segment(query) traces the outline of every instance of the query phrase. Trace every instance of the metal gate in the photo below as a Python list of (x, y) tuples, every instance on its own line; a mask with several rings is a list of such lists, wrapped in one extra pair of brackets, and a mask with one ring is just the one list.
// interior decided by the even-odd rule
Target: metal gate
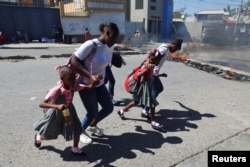
[(51, 8), (26, 7), (0, 5), (0, 30), (1, 32), (5, 32), (7, 37), (7, 41), (10, 42), (12, 37), (16, 36), (16, 30), (19, 29), (23, 32), (27, 34), (30, 40), (41, 40), (41, 37), (46, 37), (51, 38), (52, 30), (54, 26), (61, 26), (60, 16), (60, 12), (59, 9)]

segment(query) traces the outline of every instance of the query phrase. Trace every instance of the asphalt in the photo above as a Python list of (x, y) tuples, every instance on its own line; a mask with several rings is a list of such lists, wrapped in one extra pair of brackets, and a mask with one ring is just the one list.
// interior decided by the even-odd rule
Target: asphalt
[[(228, 101), (227, 105), (231, 107), (227, 112), (231, 112), (230, 114), (225, 116), (225, 118), (231, 119), (231, 117), (238, 117), (230, 126), (233, 130), (225, 136), (227, 129), (228, 128), (222, 127), (226, 125), (226, 119), (225, 122), (218, 123), (219, 127), (213, 127), (216, 128), (221, 129), (221, 134), (216, 134), (216, 136), (211, 136), (212, 131), (202, 132), (209, 137), (206, 141), (196, 141), (195, 136), (189, 138), (194, 140), (191, 147), (189, 146), (181, 145), (183, 152), (187, 152), (184, 159), (177, 159), (172, 156), (174, 162), (169, 162), (167, 166), (171, 166), (184, 167), (192, 167), (207, 166), (207, 152), (212, 150), (229, 151), (236, 151), (243, 150), (250, 151), (250, 127), (249, 122), (250, 118), (249, 113), (245, 110), (249, 110), (249, 102), (247, 102), (249, 100), (249, 89), (247, 89), (244, 98), (242, 101), (246, 102), (244, 105), (239, 108), (238, 112), (242, 111), (244, 113), (241, 115), (237, 115), (241, 113), (236, 113), (233, 108), (240, 105), (232, 101)], [(78, 48), (81, 44), (67, 44), (45, 43), (23, 43), (19, 44), (8, 44), (0, 46), (0, 60), (4, 61), (9, 60), (19, 61), (23, 59), (36, 59), (38, 60), (46, 58), (55, 57), (69, 57), (74, 50)], [(145, 54), (146, 51), (159, 45), (159, 43), (148, 43), (139, 48), (131, 48), (134, 50), (129, 50), (122, 52), (123, 55), (132, 57), (139, 54)], [(192, 62), (199, 62), (199, 64), (207, 64), (218, 67), (221, 69), (232, 69), (232, 67), (228, 66), (223, 66), (211, 63), (214, 59), (209, 60), (209, 56), (206, 56), (206, 60), (200, 58), (196, 55), (197, 56), (188, 55), (192, 58), (187, 59)], [(237, 73), (244, 75), (247, 78), (250, 76), (248, 70), (243, 70), (233, 69)], [(201, 148), (200, 147), (199, 143), (208, 142), (209, 144), (209, 139), (216, 141)], [(233, 85), (242, 85), (242, 81), (228, 81), (233, 83)], [(162, 162), (157, 162), (154, 166), (164, 166), (164, 161)], [(206, 103), (208, 99), (203, 97), (200, 99), (204, 100), (198, 106)], [(209, 120), (204, 119), (205, 124), (200, 127), (205, 126), (209, 124)], [(212, 91), (213, 87), (211, 90), (202, 90), (203, 96), (208, 91)], [(249, 88), (248, 82), (243, 84), (244, 88)], [(117, 163), (121, 166), (127, 166), (130, 164)], [(172, 83), (177, 85), (180, 83), (177, 81), (172, 81)], [(180, 153), (176, 152), (175, 156), (182, 155), (181, 151)], [(220, 137), (223, 136), (224, 138), (220, 140), (214, 140)], [(147, 166), (146, 162), (140, 164), (143, 166)], [(244, 60), (249, 66), (250, 57), (248, 61)], [(176, 90), (178, 93), (182, 94), (181, 90)], [(223, 88), (223, 84), (217, 83)], [(185, 150), (187, 146), (191, 150)], [(182, 108), (188, 109), (187, 105)], [(233, 90), (237, 92), (236, 86)], [(168, 138), (170, 144), (171, 142), (171, 138)], [(241, 126), (236, 126), (240, 122)], [(176, 137), (172, 137), (172, 139), (176, 139)], [(246, 81), (250, 81), (247, 79), (243, 80)], [(240, 100), (241, 95), (238, 95)], [(210, 107), (213, 109), (214, 105)], [(209, 119), (210, 115), (206, 117)], [(194, 59), (195, 56), (198, 59)], [(199, 128), (197, 131), (199, 134)], [(156, 159), (152, 160), (156, 162)], [(94, 166), (92, 163), (90, 166)], [(175, 64), (173, 67), (178, 65)], [(189, 126), (192, 127), (191, 123)], [(197, 81), (195, 79), (194, 83)], [(246, 99), (248, 95), (248, 100)], [(193, 121), (197, 120), (195, 118)], [(6, 156), (1, 156), (2, 158)], [(3, 159), (0, 160), (4, 162)], [(141, 161), (146, 161), (145, 159)], [(237, 96), (236, 92), (235, 96)], [(6, 165), (7, 163), (3, 163)]]
[[(245, 81), (250, 81), (250, 64), (249, 66), (250, 59), (248, 55), (250, 54), (250, 48), (247, 46), (217, 46), (207, 45), (196, 43), (184, 43), (182, 49), (179, 53), (185, 55), (188, 59), (185, 61), (183, 61), (186, 65), (211, 73), (215, 74), (224, 78), (232, 80)], [(70, 57), (71, 55), (81, 44), (77, 43), (70, 44), (58, 43), (47, 43), (34, 42), (30, 43), (22, 43), (8, 44), (0, 45), (0, 60), (4, 60), (13, 59), (17, 60), (20, 59), (35, 59), (57, 57)], [(129, 47), (130, 49), (120, 51), (122, 55), (128, 55), (145, 54), (149, 50), (156, 48), (161, 44), (159, 43), (152, 42), (148, 42), (139, 47)]]

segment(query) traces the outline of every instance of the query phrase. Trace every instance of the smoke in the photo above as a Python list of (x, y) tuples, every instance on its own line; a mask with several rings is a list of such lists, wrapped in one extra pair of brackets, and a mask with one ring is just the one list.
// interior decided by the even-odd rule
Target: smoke
[(235, 45), (231, 46), (206, 44), (196, 43), (187, 43), (183, 48), (182, 52), (187, 53), (188, 53), (188, 59), (193, 59), (209, 63), (232, 68), (238, 70), (248, 72), (250, 72), (250, 59), (248, 55), (250, 54), (250, 48), (243, 46)]

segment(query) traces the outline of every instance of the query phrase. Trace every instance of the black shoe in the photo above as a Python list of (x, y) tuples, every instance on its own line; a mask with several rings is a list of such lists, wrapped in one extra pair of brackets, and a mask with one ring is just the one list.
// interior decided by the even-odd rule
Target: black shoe
[(164, 127), (163, 125), (158, 124), (152, 125), (151, 123), (152, 128), (161, 132), (166, 133), (167, 133), (167, 131)]
[(125, 116), (123, 116), (125, 115), (120, 113), (122, 112), (118, 111), (117, 113), (120, 117), (122, 120), (126, 120)]
[(120, 104), (120, 102), (115, 100), (112, 100), (112, 104), (115, 106), (119, 106)]
[(151, 119), (151, 115), (148, 113), (143, 113), (142, 111), (141, 116), (143, 118)]
[(163, 128), (163, 125), (152, 125), (151, 123), (152, 128), (156, 130), (159, 130)]
[(153, 124), (151, 123), (152, 128), (158, 130), (162, 129), (163, 127), (164, 126), (156, 122), (157, 123)]
[(41, 141), (40, 144), (38, 141), (37, 143), (36, 137), (37, 139), (37, 134), (35, 134), (34, 143), (35, 147), (39, 148), (41, 145)]

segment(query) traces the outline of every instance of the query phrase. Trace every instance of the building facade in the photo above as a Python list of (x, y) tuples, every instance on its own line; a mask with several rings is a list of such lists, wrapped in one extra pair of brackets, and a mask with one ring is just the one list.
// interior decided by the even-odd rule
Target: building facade
[(86, 27), (90, 30), (91, 38), (97, 37), (96, 36), (100, 35), (99, 26), (101, 23), (112, 22), (116, 23), (120, 31), (119, 41), (121, 40), (125, 33), (125, 4), (126, 4), (125, 0), (110, 0), (106, 1), (100, 0), (71, 0), (67, 1), (67, 0), (59, 3), (62, 26), (64, 31), (65, 38), (69, 38), (76, 37), (79, 43), (83, 41), (83, 34)]
[(102, 0), (41, 0), (0, 0), (0, 3), (8, 3), (12, 5), (26, 7), (37, 7), (52, 8), (59, 9), (60, 13), (60, 18), (62, 26), (65, 36), (75, 37), (79, 38), (78, 42), (82, 41), (85, 28), (89, 29), (91, 34), (93, 37), (99, 35), (100, 33), (98, 29), (100, 23), (111, 22), (115, 22), (118, 26), (120, 30), (120, 34), (127, 37), (135, 34), (133, 33), (138, 30), (142, 34), (147, 35), (150, 39), (155, 40), (167, 39), (171, 37), (172, 25), (173, 4), (173, 0)]
[(50, 0), (46, 1), (48, 0), (0, 0), (0, 4), (5, 4), (17, 6), (26, 7), (49, 7), (53, 5), (54, 6), (55, 6), (54, 3), (55, 5), (54, 1)]
[(134, 22), (142, 22), (143, 24), (143, 29), (139, 30), (148, 34), (149, 38), (158, 40), (171, 38), (170, 37), (172, 26), (173, 5), (173, 0), (131, 0), (133, 1), (129, 1), (130, 6), (130, 10), (129, 21)]

